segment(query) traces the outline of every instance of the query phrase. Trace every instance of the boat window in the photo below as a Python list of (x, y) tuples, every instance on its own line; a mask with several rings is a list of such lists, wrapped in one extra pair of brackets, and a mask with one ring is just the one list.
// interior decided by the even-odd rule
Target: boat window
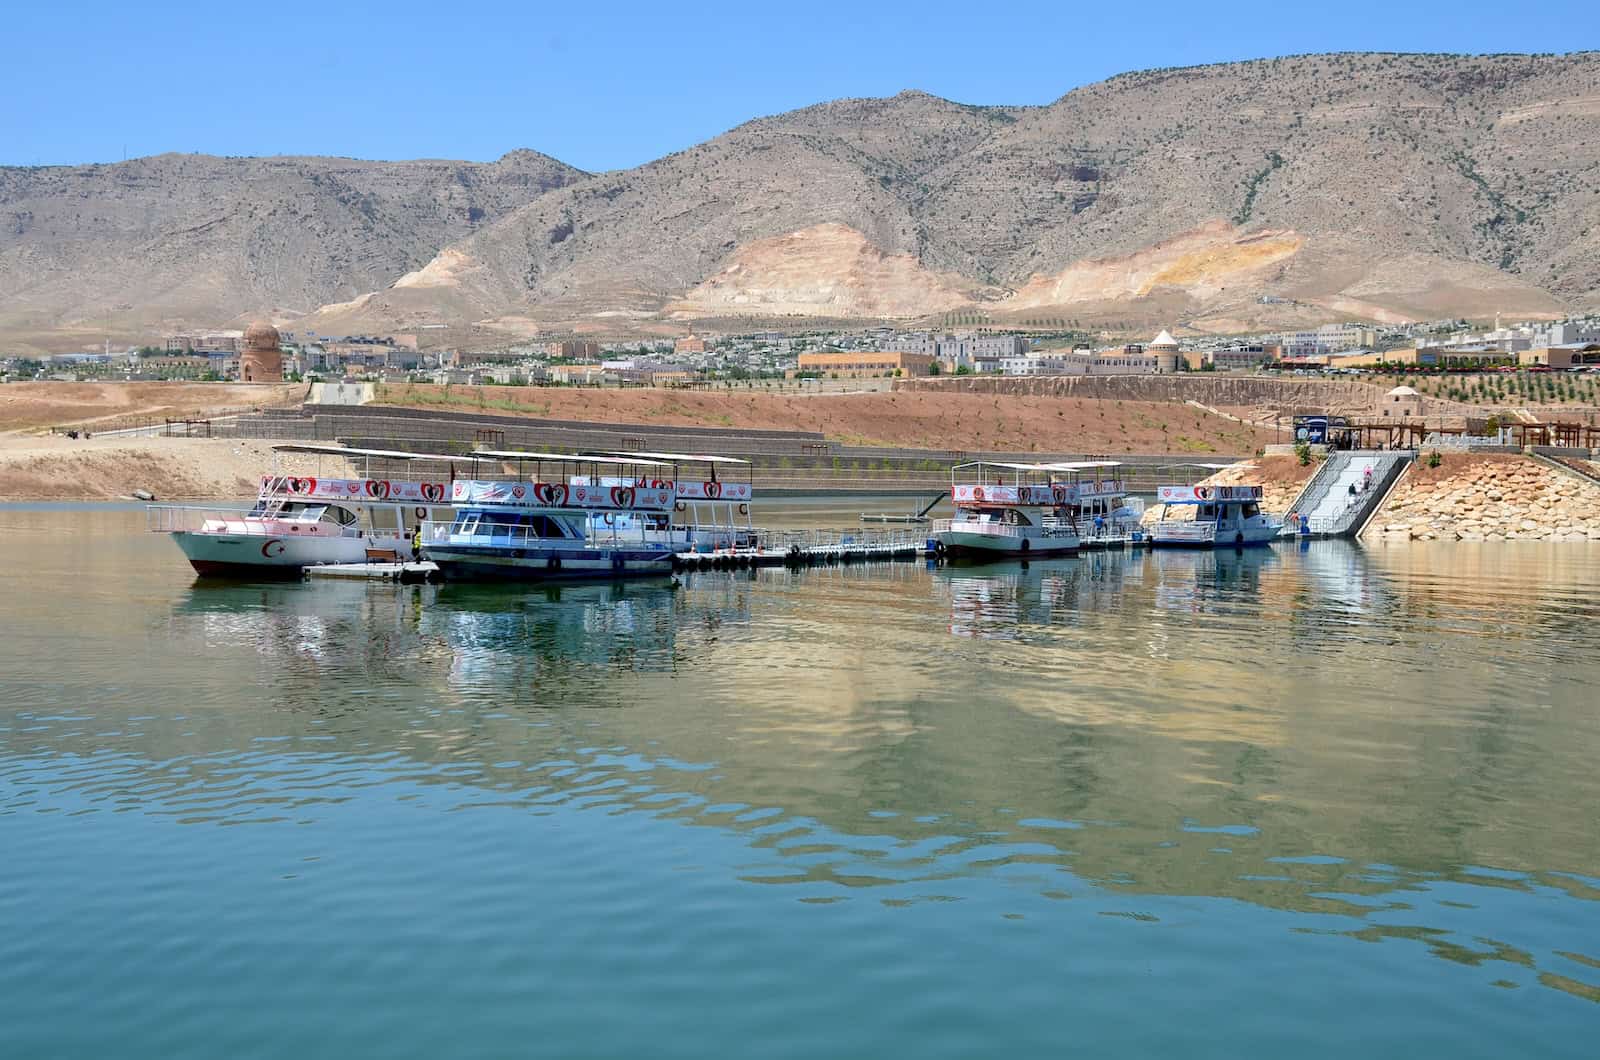
[(1021, 525), (1023, 526), (1032, 525), (1031, 521), (1021, 512), (1016, 510), (1013, 510), (1008, 513), (1009, 517), (1008, 521), (1014, 525)]
[(476, 532), (480, 514), (476, 512), (467, 512), (458, 516), (452, 529), (452, 533), (466, 535), (470, 535)]
[(319, 521), (327, 511), (326, 506), (319, 505), (317, 506), (306, 506), (297, 510), (292, 509), (286, 506), (283, 514), (291, 514), (299, 516), (309, 521)]
[(1209, 504), (1202, 504), (1199, 509), (1198, 518), (1203, 519), (1214, 519), (1218, 517), (1218, 511), (1215, 505)]
[(358, 517), (354, 512), (337, 505), (328, 507), (328, 513), (339, 525), (348, 527), (354, 525), (358, 522)]
[(1260, 507), (1258, 503), (1251, 502), (1242, 506), (1242, 515), (1246, 518), (1254, 517), (1260, 514)]

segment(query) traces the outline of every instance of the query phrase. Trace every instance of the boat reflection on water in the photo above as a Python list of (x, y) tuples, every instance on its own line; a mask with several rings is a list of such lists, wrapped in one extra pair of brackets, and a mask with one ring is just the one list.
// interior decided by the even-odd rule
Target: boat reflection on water
[(956, 636), (984, 639), (1015, 640), (1025, 635), (1029, 627), (1076, 624), (1084, 612), (1115, 608), (1125, 586), (1143, 581), (1143, 556), (1138, 552), (1090, 552), (1073, 558), (1002, 564), (949, 561), (931, 570), (934, 593), (948, 597), (951, 617), (949, 631)]
[(649, 581), (526, 585), (457, 584), (415, 585), (334, 580), (308, 583), (195, 584), (172, 611), (173, 634), (202, 641), (209, 649), (249, 646), (263, 654), (294, 662), (280, 667), (277, 684), (309, 693), (347, 675), (406, 665), (442, 668), (441, 686), (469, 691), (502, 692), (540, 678), (629, 671), (667, 671), (677, 667), (678, 585), (669, 578)]
[(622, 672), (669, 672), (679, 667), (677, 586), (671, 581), (540, 586), (528, 592), (507, 592), (504, 585), (446, 584), (436, 589), (436, 596), (421, 623), (421, 632), (447, 646), (451, 654), (449, 684), (458, 691), (495, 694), (550, 681), (593, 680), (596, 685), (595, 705), (616, 705), (602, 693), (600, 678)]

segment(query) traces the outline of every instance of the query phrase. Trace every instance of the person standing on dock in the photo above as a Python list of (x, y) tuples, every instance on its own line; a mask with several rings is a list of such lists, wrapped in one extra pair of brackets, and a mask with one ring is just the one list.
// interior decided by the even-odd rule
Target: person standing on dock
[(422, 526), (420, 522), (414, 528), (411, 540), (414, 560), (420, 562), (422, 559), (421, 551), (422, 543)]

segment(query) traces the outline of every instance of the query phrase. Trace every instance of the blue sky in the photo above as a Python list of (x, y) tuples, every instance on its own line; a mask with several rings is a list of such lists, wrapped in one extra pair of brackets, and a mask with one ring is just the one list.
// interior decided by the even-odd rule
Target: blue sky
[(912, 87), (966, 103), (1044, 104), (1077, 86), (1128, 70), (1322, 51), (1564, 52), (1600, 47), (1600, 4), (1593, 0), (1514, 3), (1456, 2), (1168, 3), (887, 3), (804, 0), (788, 3), (513, 3), (381, 4), (268, 0), (255, 7), (222, 3), (46, 3), (23, 0), (0, 18), (8, 49), (0, 70), (0, 164), (104, 162), (174, 150), (229, 154), (339, 154), (367, 158), (443, 157), (488, 160), (517, 147), (535, 148), (591, 171), (634, 165), (709, 138), (745, 120), (837, 97), (887, 95)]

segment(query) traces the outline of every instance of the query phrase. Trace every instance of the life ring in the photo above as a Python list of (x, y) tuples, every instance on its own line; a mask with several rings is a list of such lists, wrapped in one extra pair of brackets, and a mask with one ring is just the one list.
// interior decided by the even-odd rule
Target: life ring
[(602, 515), (602, 522), (607, 526), (615, 526), (615, 518), (613, 513), (607, 512)]
[(686, 504), (682, 500), (675, 502), (674, 509), (675, 511), (681, 513), (687, 510)]
[(421, 506), (414, 507), (414, 513), (417, 518), (425, 520), (428, 516), (428, 508)]
[(739, 514), (747, 516), (749, 513), (749, 505), (745, 503), (741, 503), (738, 507)]

